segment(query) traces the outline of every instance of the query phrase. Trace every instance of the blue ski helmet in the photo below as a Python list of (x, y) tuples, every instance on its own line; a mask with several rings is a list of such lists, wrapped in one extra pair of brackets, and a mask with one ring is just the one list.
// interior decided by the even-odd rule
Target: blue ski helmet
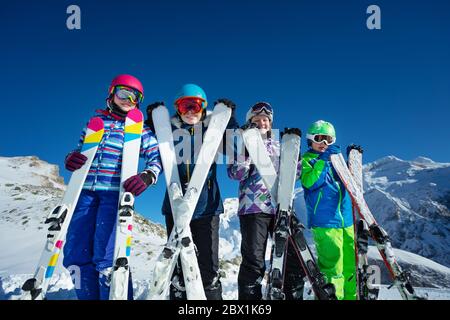
[(176, 108), (177, 103), (180, 99), (187, 98), (199, 98), (203, 101), (202, 104), (202, 108), (206, 110), (207, 104), (207, 98), (205, 93), (203, 89), (197, 85), (189, 83), (182, 86), (175, 97), (175, 101), (174, 102)]

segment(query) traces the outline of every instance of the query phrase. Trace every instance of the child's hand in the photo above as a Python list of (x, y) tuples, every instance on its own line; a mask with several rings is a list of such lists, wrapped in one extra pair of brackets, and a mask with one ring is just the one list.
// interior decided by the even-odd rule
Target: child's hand
[(332, 154), (337, 154), (341, 153), (341, 151), (340, 146), (334, 144), (330, 146), (317, 158), (325, 161), (329, 161)]
[(243, 131), (244, 131), (248, 129), (257, 128), (258, 128), (257, 124), (255, 123), (247, 122), (239, 128)]
[(164, 105), (164, 102), (160, 101), (162, 102), (156, 102), (148, 105), (146, 109), (147, 115), (147, 119), (145, 122), (146, 125), (149, 126), (153, 133), (154, 132), (155, 132), (152, 116), (152, 111), (161, 105)]
[(226, 106), (234, 111), (236, 109), (236, 105), (232, 100), (225, 98), (221, 98), (223, 99), (218, 99), (218, 100), (214, 102), (214, 105), (221, 103), (225, 104)]
[(348, 157), (351, 150), (354, 149), (358, 150), (361, 153), (363, 153), (363, 149), (360, 145), (352, 144), (348, 146), (346, 151), (347, 155), (347, 157)]
[(67, 156), (65, 160), (65, 168), (68, 170), (72, 172), (79, 169), (84, 165), (87, 160), (86, 156), (78, 152), (74, 151)]

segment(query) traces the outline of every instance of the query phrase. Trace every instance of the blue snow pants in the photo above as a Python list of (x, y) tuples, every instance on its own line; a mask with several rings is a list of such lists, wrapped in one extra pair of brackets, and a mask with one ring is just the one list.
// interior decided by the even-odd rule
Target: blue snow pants
[[(64, 248), (64, 258), (63, 263), (64, 267), (69, 268), (77, 267), (78, 272), (74, 272), (72, 276), (76, 291), (77, 296), (79, 300), (109, 300), (109, 288), (114, 251), (116, 222), (119, 192), (115, 191), (96, 191), (82, 190), (69, 227)], [(132, 278), (130, 273), (129, 281), (128, 300), (133, 300)], [(80, 277), (75, 280), (74, 277)]]

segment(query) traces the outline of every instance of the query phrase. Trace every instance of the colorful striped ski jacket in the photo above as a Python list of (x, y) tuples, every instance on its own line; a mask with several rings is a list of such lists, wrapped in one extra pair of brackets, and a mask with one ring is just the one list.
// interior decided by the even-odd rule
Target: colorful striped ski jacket
[[(109, 191), (120, 191), (120, 179), (122, 163), (122, 154), (124, 142), (124, 133), (125, 119), (121, 118), (112, 114), (105, 110), (97, 110), (95, 116), (101, 118), (104, 123), (104, 133), (82, 189), (94, 191), (98, 190)], [(157, 179), (162, 169), (157, 141), (154, 134), (148, 126), (144, 125), (142, 132), (140, 153), (140, 157), (145, 160), (144, 170), (150, 170)], [(83, 130), (77, 147), (74, 151), (80, 152), (86, 131), (86, 126)]]

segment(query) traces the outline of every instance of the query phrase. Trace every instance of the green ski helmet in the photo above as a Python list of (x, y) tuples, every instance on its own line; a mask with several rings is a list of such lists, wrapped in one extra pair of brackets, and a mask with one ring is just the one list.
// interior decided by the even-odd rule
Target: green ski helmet
[[(307, 133), (307, 137), (308, 141), (319, 143), (324, 142), (328, 145), (335, 143), (336, 139), (336, 135), (334, 127), (331, 123), (321, 120), (314, 122), (309, 128)], [(321, 137), (319, 136), (327, 136), (331, 138), (332, 139), (325, 139), (325, 140)]]

